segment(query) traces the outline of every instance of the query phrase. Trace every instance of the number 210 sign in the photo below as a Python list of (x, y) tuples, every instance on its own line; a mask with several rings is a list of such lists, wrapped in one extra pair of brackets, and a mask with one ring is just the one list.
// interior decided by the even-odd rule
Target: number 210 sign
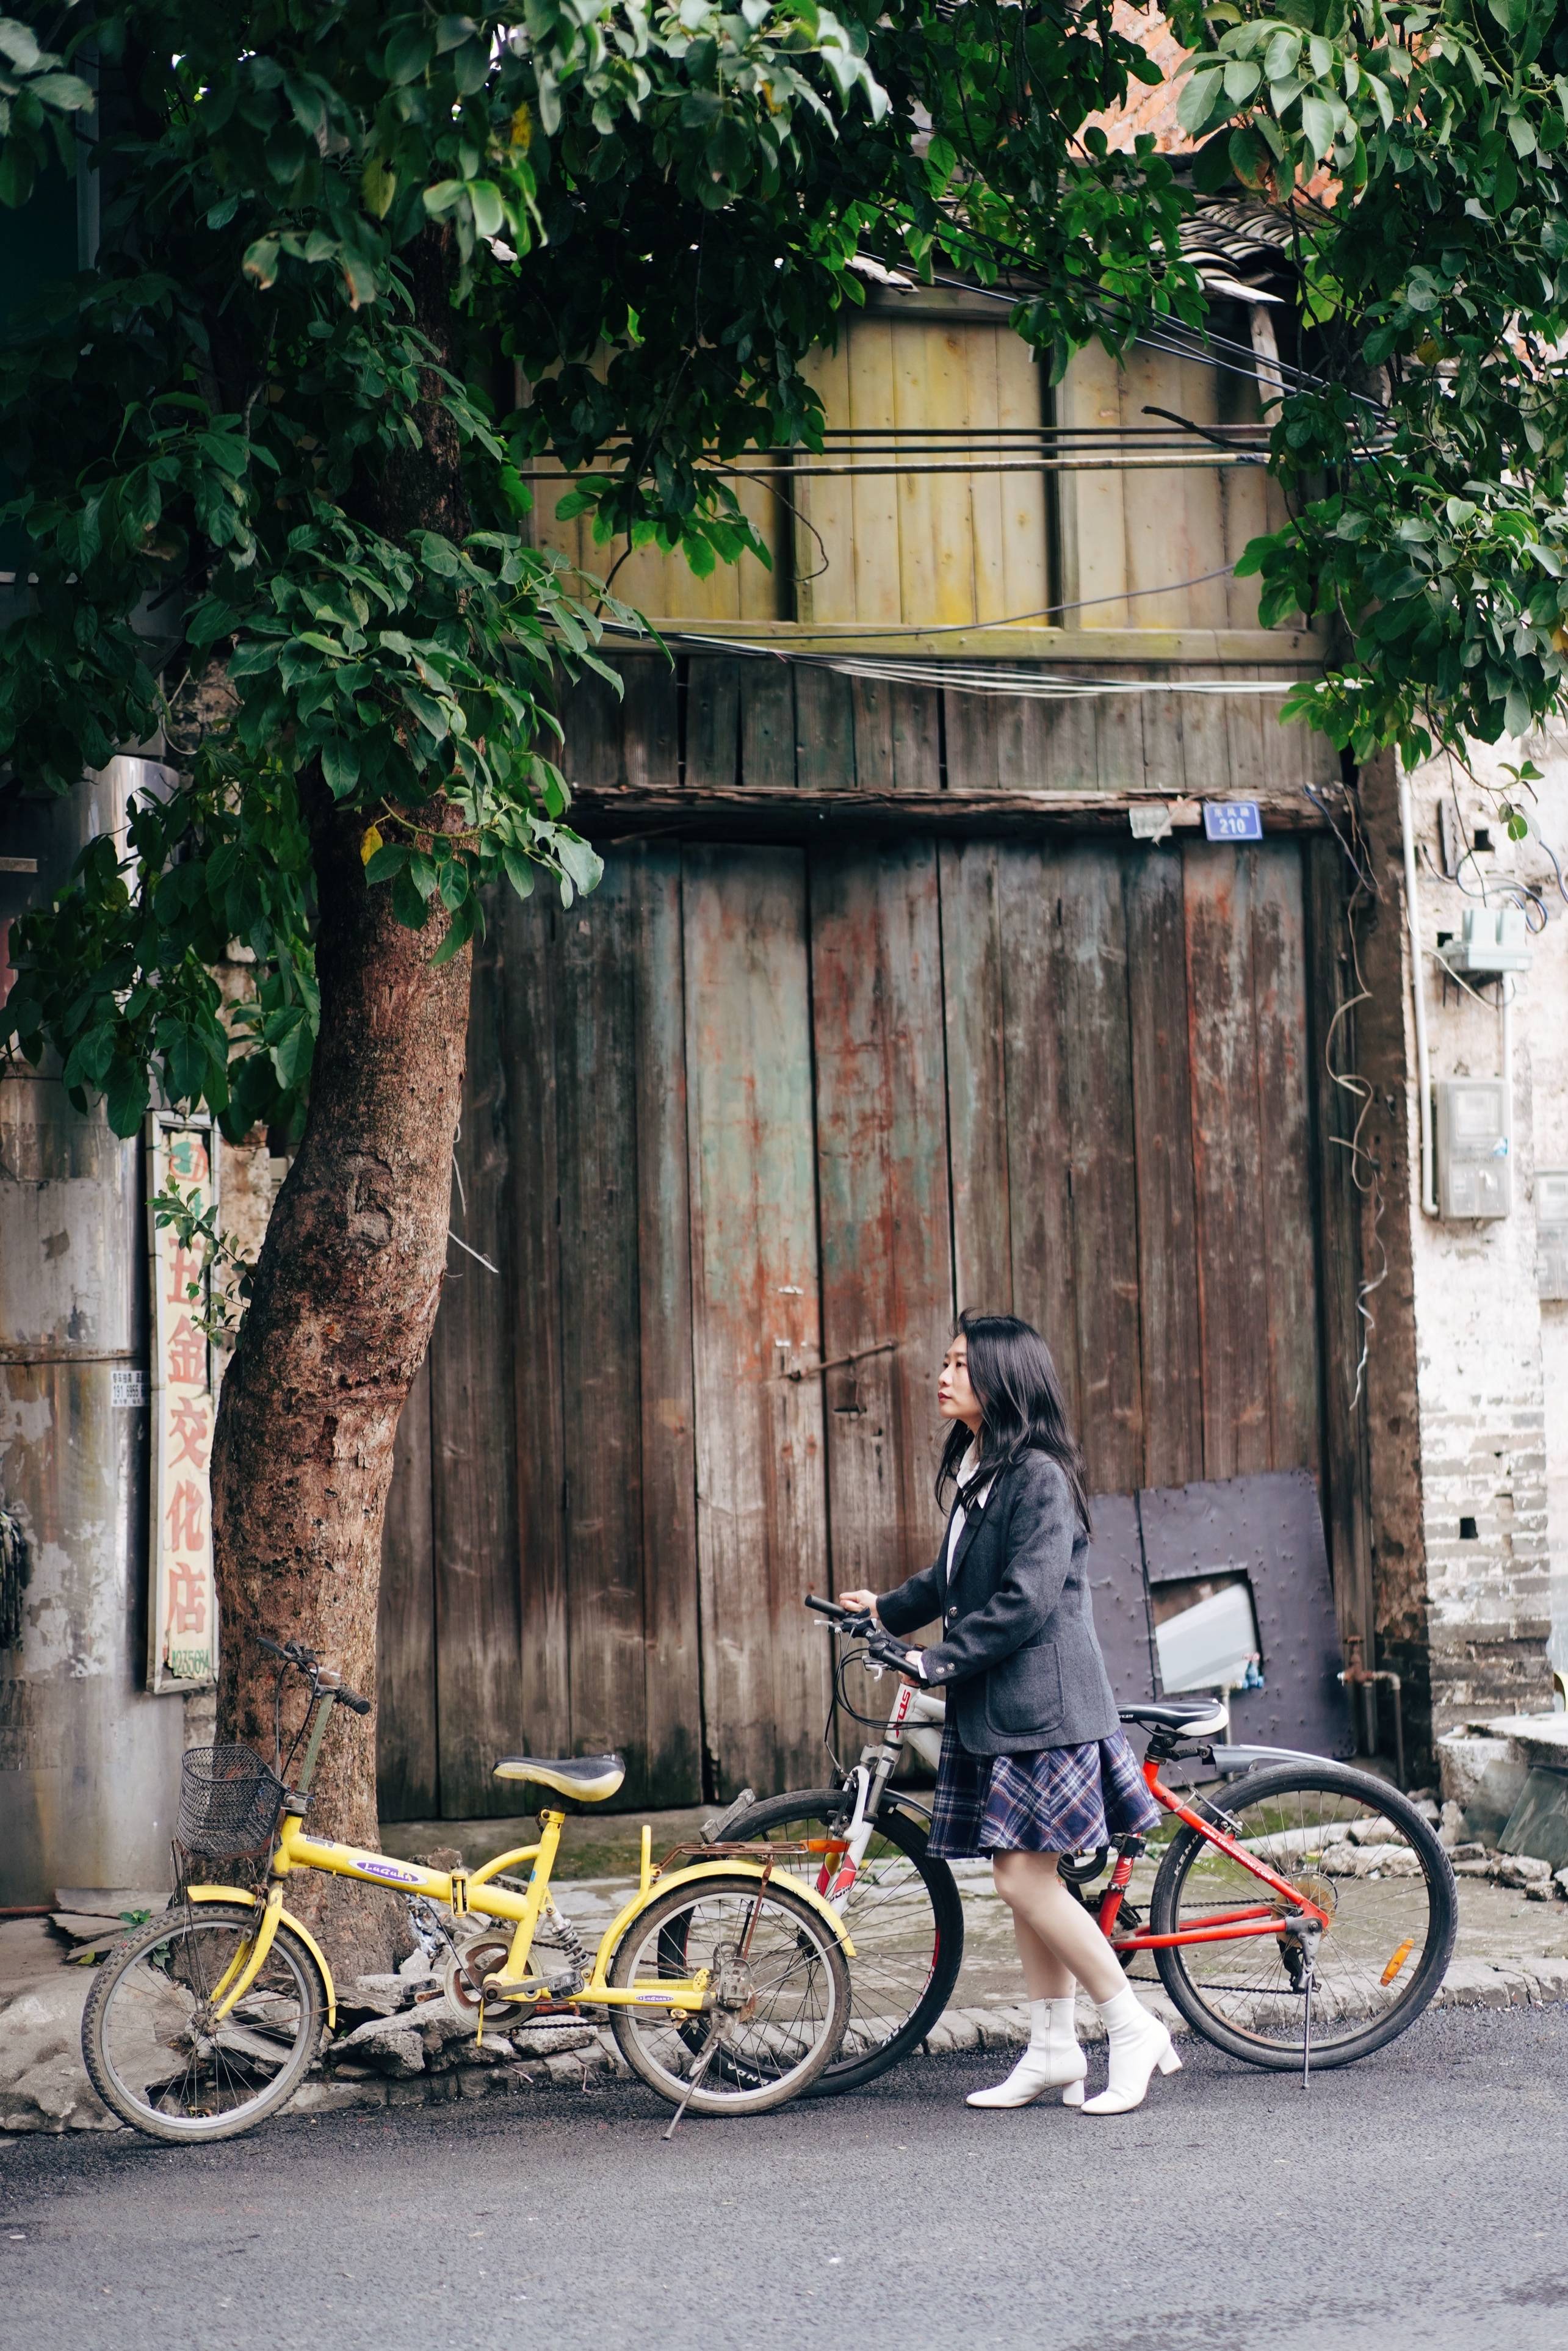
[(1249, 800), (1207, 801), (1204, 803), (1203, 815), (1206, 838), (1211, 841), (1257, 841), (1263, 838), (1259, 803)]

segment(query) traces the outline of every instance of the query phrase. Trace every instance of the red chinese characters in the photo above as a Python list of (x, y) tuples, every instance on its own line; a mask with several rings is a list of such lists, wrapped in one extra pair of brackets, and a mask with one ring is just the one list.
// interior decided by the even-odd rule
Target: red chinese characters
[(211, 1399), (201, 1396), (174, 1400), (169, 1420), (170, 1464), (172, 1468), (189, 1461), (201, 1471), (206, 1469), (211, 1439)]

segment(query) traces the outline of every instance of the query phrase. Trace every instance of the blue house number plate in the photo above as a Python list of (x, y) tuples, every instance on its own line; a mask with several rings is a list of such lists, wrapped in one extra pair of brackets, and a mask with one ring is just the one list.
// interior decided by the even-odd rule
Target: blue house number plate
[(1203, 812), (1206, 837), (1212, 841), (1260, 841), (1263, 836), (1259, 804), (1249, 799), (1224, 802), (1206, 801)]

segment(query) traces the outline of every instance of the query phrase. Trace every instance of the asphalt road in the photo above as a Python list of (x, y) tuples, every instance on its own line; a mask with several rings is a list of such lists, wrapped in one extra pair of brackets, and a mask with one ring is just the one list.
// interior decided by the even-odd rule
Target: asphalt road
[(1087, 2351), (1563, 2351), (1568, 2332), (1568, 2009), (1431, 2014), (1389, 2052), (1301, 2087), (1183, 2043), (1187, 2064), (1131, 2116), (1094, 2121), (1050, 2105), (1005, 2116), (967, 2111), (961, 2093), (995, 2074), (994, 2058), (916, 2061), (865, 2094), (747, 2123), (690, 2122), (663, 2145), (666, 2110), (639, 2086), (289, 2121), (206, 2151), (169, 2150), (135, 2138), (16, 2139), (0, 2149), (0, 2343), (107, 2351), (221, 2346), (877, 2346), (877, 2351), (1027, 2346)]

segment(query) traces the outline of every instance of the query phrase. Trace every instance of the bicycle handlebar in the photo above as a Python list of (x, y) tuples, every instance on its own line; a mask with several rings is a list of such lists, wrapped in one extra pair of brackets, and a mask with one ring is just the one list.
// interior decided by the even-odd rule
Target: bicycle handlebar
[(320, 1683), (319, 1672), (319, 1661), (318, 1654), (298, 1641), (279, 1644), (266, 1636), (257, 1635), (256, 1646), (262, 1650), (311, 1675), (318, 1682), (321, 1694), (329, 1695), (360, 1716), (369, 1715), (372, 1702), (340, 1683)]

